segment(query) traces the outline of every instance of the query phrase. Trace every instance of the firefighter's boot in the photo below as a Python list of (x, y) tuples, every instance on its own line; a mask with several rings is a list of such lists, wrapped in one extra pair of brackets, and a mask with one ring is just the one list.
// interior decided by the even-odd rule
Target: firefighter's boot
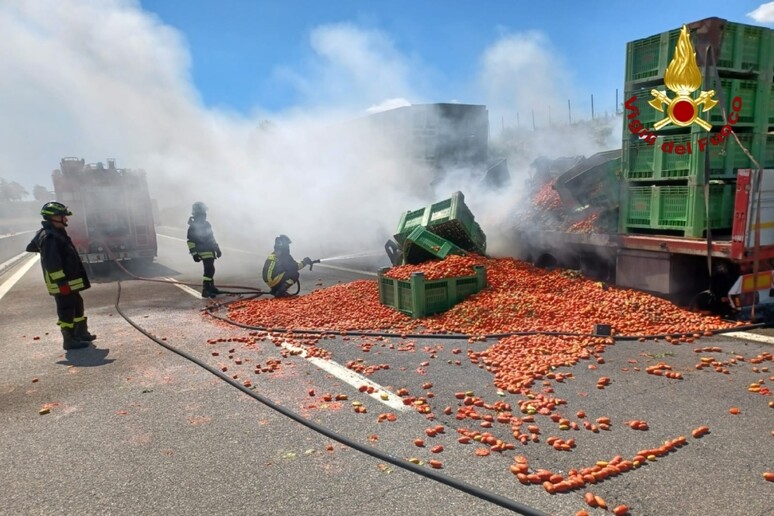
[(211, 292), (217, 295), (222, 294), (222, 291), (215, 286), (214, 283), (214, 279), (210, 287), (210, 292)]
[(213, 291), (213, 282), (211, 281), (204, 281), (203, 284), (202, 294), (202, 298), (212, 298), (216, 297), (217, 293)]
[(291, 279), (285, 280), (275, 287), (277, 289), (270, 293), (276, 297), (287, 297), (291, 296), (287, 292), (294, 283)]
[(61, 332), (63, 336), (63, 349), (68, 350), (80, 349), (88, 347), (90, 345), (90, 341), (80, 340), (75, 336), (73, 328), (61, 328)]
[(75, 338), (82, 341), (86, 341), (90, 342), (94, 341), (98, 337), (94, 334), (91, 334), (88, 330), (87, 322), (87, 318), (85, 316), (82, 321), (76, 322), (74, 328), (74, 334)]

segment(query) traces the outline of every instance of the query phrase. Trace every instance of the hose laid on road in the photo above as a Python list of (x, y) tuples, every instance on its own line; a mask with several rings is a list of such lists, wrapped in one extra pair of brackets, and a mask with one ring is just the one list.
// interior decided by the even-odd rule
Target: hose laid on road
[(193, 363), (266, 406), (318, 433), (365, 454), (445, 485), (512, 511), (527, 516), (549, 516), (543, 512), (487, 490), (483, 489), (393, 456), (369, 446), (357, 442), (304, 418), (298, 414), (277, 404), (236, 381), (219, 370), (209, 365), (192, 355), (165, 342), (151, 334), (126, 315), (120, 307), (121, 283), (119, 279), (115, 305), (115, 309), (132, 327), (157, 344)]

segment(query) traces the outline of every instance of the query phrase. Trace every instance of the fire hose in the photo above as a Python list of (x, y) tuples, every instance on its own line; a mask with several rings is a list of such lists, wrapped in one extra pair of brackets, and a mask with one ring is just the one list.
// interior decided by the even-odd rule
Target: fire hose
[[(425, 468), (345, 437), (327, 428), (310, 421), (262, 396), (254, 391), (254, 387), (248, 388), (226, 375), (221, 371), (207, 364), (190, 354), (154, 336), (140, 326), (124, 313), (120, 306), (121, 284), (119, 279), (115, 305), (117, 312), (134, 328), (159, 345), (199, 366), (225, 382), (268, 407), (318, 433), (360, 452), (384, 461), (411, 472), (430, 479), (494, 504), (524, 515), (544, 515), (545, 513), (510, 499), (437, 472)], [(318, 333), (411, 338), (468, 339), (472, 335), (456, 334), (399, 334), (387, 332), (375, 332), (332, 330), (318, 330), (275, 328), (261, 328), (241, 324), (213, 313), (216, 308), (227, 306), (229, 303), (213, 303), (205, 309), (209, 315), (239, 327), (270, 332), (282, 332), (299, 334), (310, 333)], [(477, 337), (498, 338), (521, 335), (589, 336), (587, 334), (563, 332), (522, 331), (486, 335)], [(670, 336), (682, 336), (679, 334), (665, 334), (661, 335), (617, 335), (612, 337), (617, 340), (634, 340), (642, 338), (656, 338)], [(171, 284), (186, 284), (171, 281), (140, 277), (126, 270), (118, 261), (114, 260), (119, 267), (135, 279)], [(726, 330), (717, 330), (714, 334), (762, 327), (766, 324), (753, 324)], [(264, 293), (259, 289), (237, 286), (255, 291), (252, 297), (257, 297)]]
[[(253, 388), (249, 388), (236, 381), (222, 372), (192, 355), (156, 337), (132, 320), (120, 307), (121, 281), (118, 279), (116, 297), (114, 306), (119, 315), (138, 331), (157, 344), (191, 362), (217, 377), (223, 381), (271, 409), (322, 435), (360, 452), (452, 488), (507, 509), (526, 516), (546, 516), (548, 514), (508, 498), (457, 479), (412, 463), (351, 439), (309, 420), (257, 393)], [(112, 259), (121, 269), (135, 279), (170, 284), (186, 284), (170, 281), (139, 277), (126, 270), (117, 260)], [(256, 289), (255, 297), (262, 295), (262, 291)], [(223, 304), (217, 304), (213, 306), (223, 306)]]

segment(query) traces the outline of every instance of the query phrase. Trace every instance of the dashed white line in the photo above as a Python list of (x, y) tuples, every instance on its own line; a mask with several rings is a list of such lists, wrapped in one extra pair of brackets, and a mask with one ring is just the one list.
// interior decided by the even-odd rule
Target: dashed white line
[(194, 297), (201, 298), (201, 293), (192, 288), (187, 285), (180, 283), (172, 277), (166, 277), (162, 279), (164, 279), (172, 284), (176, 287), (193, 296)]
[(754, 341), (767, 343), (774, 344), (774, 337), (772, 337), (746, 332), (729, 332), (719, 334), (719, 336), (726, 336), (744, 340), (750, 340)]
[[(286, 341), (281, 341), (280, 346), (301, 356), (317, 367), (327, 372), (342, 381), (352, 386), (356, 389), (363, 385), (371, 387), (374, 392), (368, 395), (378, 401), (386, 405), (394, 410), (403, 412), (410, 408), (404, 405), (402, 399), (380, 385), (353, 371), (332, 360), (328, 360), (317, 357), (308, 357), (305, 348), (295, 346)], [(195, 297), (201, 299), (201, 294), (197, 291), (185, 285), (179, 283), (172, 278), (166, 277), (165, 279), (178, 288)], [(387, 399), (381, 399), (384, 394)]]
[[(374, 382), (334, 361), (318, 358), (320, 357), (308, 357), (305, 349), (293, 345), (283, 340), (281, 347), (297, 353), (316, 366), (357, 389), (361, 386), (365, 385), (373, 388), (374, 392), (369, 395), (376, 400), (388, 406), (394, 410), (401, 411), (406, 411), (409, 407), (403, 404), (402, 399)], [(386, 394), (387, 400), (381, 398), (381, 394)]]

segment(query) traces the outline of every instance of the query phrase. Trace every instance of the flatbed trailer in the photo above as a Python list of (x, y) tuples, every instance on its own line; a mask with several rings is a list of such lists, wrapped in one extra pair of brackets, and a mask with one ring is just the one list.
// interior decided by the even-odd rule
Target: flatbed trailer
[(623, 287), (643, 290), (704, 309), (725, 308), (743, 318), (768, 313), (771, 304), (770, 293), (774, 288), (771, 271), (774, 263), (774, 169), (765, 169), (759, 172), (751, 169), (738, 170), (733, 212), (733, 225), (730, 234), (713, 238), (710, 232), (706, 238), (690, 238), (666, 235), (606, 233), (573, 233), (561, 231), (520, 230), (515, 234), (520, 257), (542, 267), (563, 267), (581, 270), (588, 277)]

